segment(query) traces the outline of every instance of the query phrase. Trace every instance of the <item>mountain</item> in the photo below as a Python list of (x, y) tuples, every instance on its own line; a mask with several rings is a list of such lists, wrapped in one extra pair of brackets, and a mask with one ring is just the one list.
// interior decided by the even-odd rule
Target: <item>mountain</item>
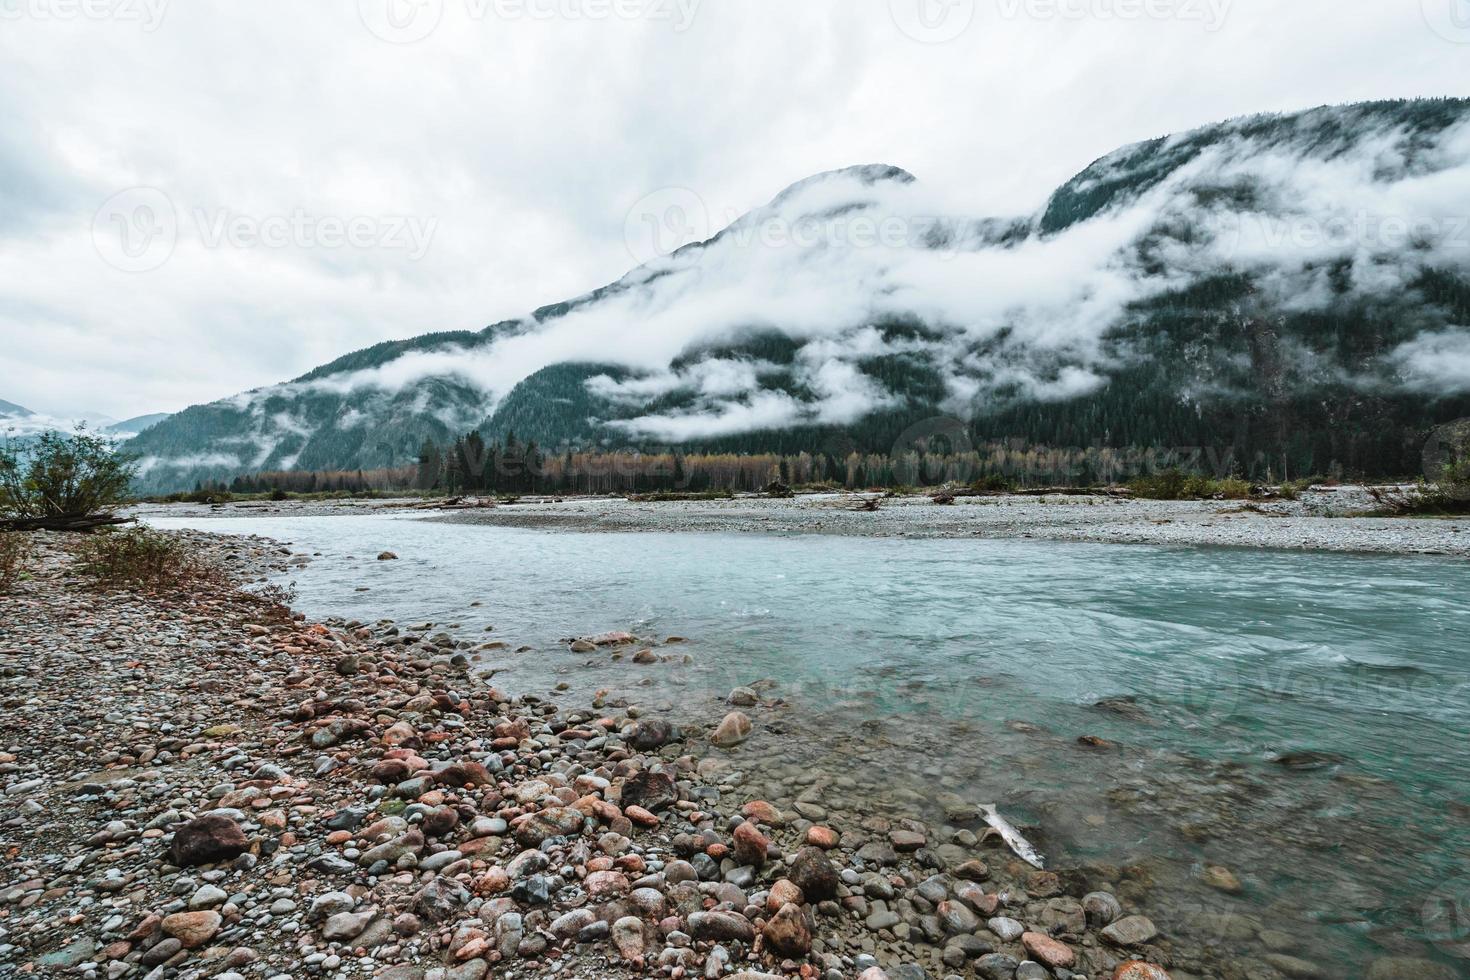
[(84, 411), (63, 419), (33, 412), (18, 405), (0, 399), (0, 433), (17, 443), (27, 443), (46, 431), (69, 433), (83, 427), (91, 432), (117, 440), (127, 440), (149, 427), (168, 418), (167, 414), (146, 415), (119, 422), (101, 413)]
[(889, 451), (937, 417), (958, 418), (971, 440), (1013, 439), (1047, 446), (1198, 447), (1233, 455), (1249, 471), (1409, 473), (1418, 470), (1419, 447), (1432, 427), (1470, 412), (1470, 99), (1381, 102), (1244, 118), (1124, 147), (1090, 164), (1029, 215), (992, 217), (958, 214), (910, 174), (892, 165), (861, 166), (807, 178), (709, 238), (648, 262), (602, 289), (478, 331), (435, 333), (361, 349), (288, 382), (185, 410), (136, 437), (145, 489), (169, 489), (261, 469), (366, 469), (412, 462), (425, 438), (444, 443), (473, 428), (495, 441), (511, 432), (545, 446), (677, 446), (688, 450)]
[(102, 431), (109, 435), (121, 438), (127, 438), (137, 435), (146, 429), (163, 421), (170, 417), (168, 413), (155, 413), (139, 416), (105, 426)]

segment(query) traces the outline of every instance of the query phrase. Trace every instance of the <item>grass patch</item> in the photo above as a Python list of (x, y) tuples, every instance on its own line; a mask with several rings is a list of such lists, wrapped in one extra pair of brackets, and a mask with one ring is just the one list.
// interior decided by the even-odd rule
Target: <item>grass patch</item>
[(76, 547), (77, 568), (83, 574), (110, 588), (126, 588), (160, 592), (178, 591), (213, 586), (226, 586), (231, 583), (224, 570), (204, 557), (185, 539), (142, 528), (121, 531), (104, 531), (83, 538)]
[(27, 576), (27, 566), (31, 553), (30, 536), (22, 532), (10, 532), (0, 532), (0, 594), (7, 594), (23, 578)]
[(1252, 487), (1247, 481), (1236, 478), (1217, 480), (1197, 474), (1189, 474), (1177, 469), (1169, 469), (1130, 481), (1128, 487), (1135, 498), (1157, 500), (1197, 500), (1216, 499), (1243, 500), (1252, 497)]

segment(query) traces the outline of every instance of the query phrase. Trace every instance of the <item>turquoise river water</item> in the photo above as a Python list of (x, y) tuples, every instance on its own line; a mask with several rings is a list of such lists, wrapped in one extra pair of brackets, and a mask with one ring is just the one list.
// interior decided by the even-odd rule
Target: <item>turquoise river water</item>
[[(497, 686), (544, 695), (562, 683), (569, 699), (608, 689), (635, 702), (709, 719), (732, 687), (767, 679), (791, 707), (768, 751), (783, 764), (872, 774), (897, 809), (932, 803), (941, 792), (995, 804), (1030, 831), (1053, 865), (1143, 865), (1152, 880), (1138, 898), (1167, 934), (1240, 958), (1280, 949), (1319, 964), (1331, 976), (1359, 976), (1376, 956), (1426, 956), (1470, 976), (1470, 564), (1446, 559), (1009, 541), (892, 540), (843, 537), (541, 531), (445, 523), (404, 516), (155, 519), (158, 526), (266, 535), (316, 557), (293, 575), (301, 609), (311, 616), (424, 621), (478, 642), (493, 638), (530, 651), (485, 656)], [(616, 629), (650, 637), (687, 636), (673, 661), (647, 666), (567, 651), (563, 638)], [(1200, 883), (1202, 868), (1229, 867), (1243, 888), (1228, 894)], [(1102, 749), (1077, 744), (1084, 734), (1107, 741)]]

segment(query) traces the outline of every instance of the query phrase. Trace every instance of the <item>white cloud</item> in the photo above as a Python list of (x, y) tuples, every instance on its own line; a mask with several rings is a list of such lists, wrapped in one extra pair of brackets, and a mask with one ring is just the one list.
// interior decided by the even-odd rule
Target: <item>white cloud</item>
[(1400, 346), (1393, 352), (1392, 359), (1402, 370), (1409, 385), (1420, 391), (1440, 395), (1462, 394), (1470, 390), (1470, 329), (1458, 327), (1446, 331), (1423, 334)]

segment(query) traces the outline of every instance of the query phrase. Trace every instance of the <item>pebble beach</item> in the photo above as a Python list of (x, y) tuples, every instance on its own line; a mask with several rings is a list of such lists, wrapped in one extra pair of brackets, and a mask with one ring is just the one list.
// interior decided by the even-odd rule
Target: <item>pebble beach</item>
[[(846, 797), (843, 772), (808, 772), (788, 798), (754, 798), (743, 789), (741, 746), (759, 727), (779, 726), (780, 707), (753, 690), (732, 691), (729, 711), (703, 725), (674, 725), (621, 700), (570, 707), (474, 683), (463, 646), (429, 624), (311, 623), (224, 584), (183, 597), (95, 591), (76, 579), (63, 536), (38, 536), (38, 573), (6, 599), (0, 765), (0, 840), (7, 857), (0, 887), (0, 974), (96, 977), (381, 977), (401, 980), (496, 977), (809, 977), (1161, 978), (1180, 955), (1169, 939), (1086, 872), (1037, 869), (1019, 858), (972, 804), (955, 801), (943, 826), (823, 805), (824, 798)], [(247, 581), (290, 557), (270, 541), (195, 535), (195, 545)], [(579, 639), (594, 648), (663, 641), (616, 634)]]

